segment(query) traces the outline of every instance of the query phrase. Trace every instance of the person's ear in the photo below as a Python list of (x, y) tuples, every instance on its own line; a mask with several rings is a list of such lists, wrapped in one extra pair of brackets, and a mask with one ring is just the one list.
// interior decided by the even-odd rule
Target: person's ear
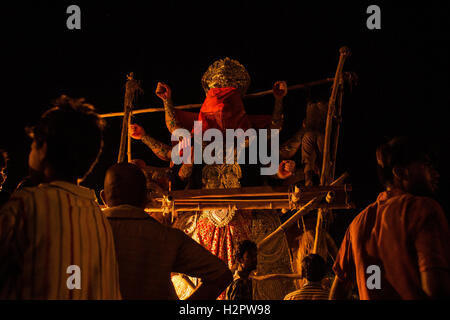
[(40, 163), (44, 163), (43, 162), (46, 157), (47, 153), (47, 144), (44, 140), (41, 147), (36, 149), (38, 158), (40, 162)]
[(107, 204), (105, 198), (105, 194), (104, 190), (101, 190), (100, 193), (100, 197), (103, 203), (103, 204), (107, 206)]
[(392, 169), (392, 173), (395, 179), (399, 179), (397, 180), (402, 181), (406, 179), (407, 179), (408, 175), (408, 170), (407, 168), (395, 167)]

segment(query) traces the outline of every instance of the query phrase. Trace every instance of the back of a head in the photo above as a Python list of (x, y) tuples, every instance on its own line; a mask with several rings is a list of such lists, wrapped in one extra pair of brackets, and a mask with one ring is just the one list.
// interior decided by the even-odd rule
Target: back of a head
[(429, 151), (424, 141), (407, 137), (397, 137), (392, 139), (388, 142), (378, 147), (376, 152), (378, 175), (381, 183), (386, 186), (393, 183), (394, 176), (392, 170), (396, 167), (405, 168), (409, 165), (417, 161), (426, 161)]
[(316, 254), (309, 254), (303, 259), (302, 264), (302, 273), (303, 277), (307, 279), (308, 281), (313, 282), (321, 281), (325, 274), (325, 261), (320, 255)]
[(39, 148), (45, 142), (47, 146), (46, 160), (59, 178), (65, 180), (69, 180), (84, 179), (94, 166), (98, 159), (103, 145), (103, 134), (104, 122), (95, 111), (93, 106), (84, 102), (83, 98), (77, 99), (73, 99), (63, 95), (53, 102), (55, 106), (44, 113), (35, 127), (33, 131), (34, 138)]
[(104, 184), (104, 191), (106, 204), (110, 207), (125, 204), (131, 205), (139, 207), (144, 207), (147, 201), (146, 179), (144, 174), (139, 167), (130, 163), (119, 163), (111, 166), (106, 172)]
[(244, 255), (245, 252), (254, 250), (252, 251), (256, 252), (257, 251), (257, 247), (256, 243), (250, 240), (244, 240), (239, 243), (235, 254), (235, 258), (238, 260), (242, 259)]

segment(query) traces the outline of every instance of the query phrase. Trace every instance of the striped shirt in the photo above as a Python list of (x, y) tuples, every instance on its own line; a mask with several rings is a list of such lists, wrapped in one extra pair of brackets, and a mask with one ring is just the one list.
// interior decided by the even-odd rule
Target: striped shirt
[[(0, 299), (121, 299), (120, 294), (113, 236), (109, 225), (97, 204), (94, 191), (63, 181), (54, 181), (50, 183), (24, 189), (12, 195), (11, 200), (0, 209)], [(74, 271), (71, 266), (76, 266), (80, 268)]]
[(284, 300), (328, 300), (329, 291), (323, 288), (320, 282), (308, 282), (300, 289), (290, 293), (285, 296)]

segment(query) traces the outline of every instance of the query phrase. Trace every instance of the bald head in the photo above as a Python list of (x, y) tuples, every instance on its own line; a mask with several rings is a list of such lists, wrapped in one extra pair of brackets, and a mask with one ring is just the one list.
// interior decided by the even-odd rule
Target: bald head
[(104, 195), (106, 204), (110, 207), (125, 204), (141, 207), (145, 207), (147, 201), (146, 184), (146, 178), (142, 171), (136, 165), (128, 163), (119, 163), (111, 166), (106, 172), (104, 184)]

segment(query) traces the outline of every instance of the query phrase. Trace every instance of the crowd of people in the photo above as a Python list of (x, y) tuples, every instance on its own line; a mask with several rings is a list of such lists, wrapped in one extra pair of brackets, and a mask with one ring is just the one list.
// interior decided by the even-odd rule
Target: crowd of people
[[(0, 299), (178, 299), (170, 276), (177, 273), (202, 279), (187, 299), (213, 300), (225, 291), (228, 300), (252, 300), (252, 275), (258, 263), (256, 244), (249, 240), (240, 241), (235, 258), (238, 263), (234, 277), (227, 264), (180, 230), (163, 224), (153, 218), (144, 210), (148, 202), (146, 177), (142, 169), (131, 163), (114, 164), (106, 172), (102, 197), (107, 207), (102, 211), (93, 190), (80, 186), (81, 182), (95, 165), (102, 150), (104, 123), (92, 106), (83, 100), (63, 96), (55, 102), (55, 106), (44, 113), (30, 133), (33, 139), (28, 161), (31, 176), (18, 190), (2, 199), (0, 214)], [(450, 297), (450, 234), (445, 215), (440, 205), (431, 196), (436, 189), (438, 176), (423, 148), (407, 138), (396, 138), (376, 149), (379, 173), (385, 189), (372, 204), (358, 214), (350, 225), (340, 246), (333, 268), (335, 279), (331, 288), (327, 288), (321, 283), (326, 271), (323, 259), (319, 255), (309, 254), (302, 260), (302, 275), (306, 280), (302, 287), (286, 296), (285, 300), (320, 299), (349, 299), (354, 287), (360, 299), (421, 299)], [(1, 181), (4, 182), (7, 153), (1, 150)], [(77, 273), (71, 274), (74, 265), (80, 270), (78, 286), (70, 285)], [(316, 170), (313, 166), (308, 166), (305, 172), (310, 183)], [(320, 137), (308, 133), (305, 139), (316, 145)]]

